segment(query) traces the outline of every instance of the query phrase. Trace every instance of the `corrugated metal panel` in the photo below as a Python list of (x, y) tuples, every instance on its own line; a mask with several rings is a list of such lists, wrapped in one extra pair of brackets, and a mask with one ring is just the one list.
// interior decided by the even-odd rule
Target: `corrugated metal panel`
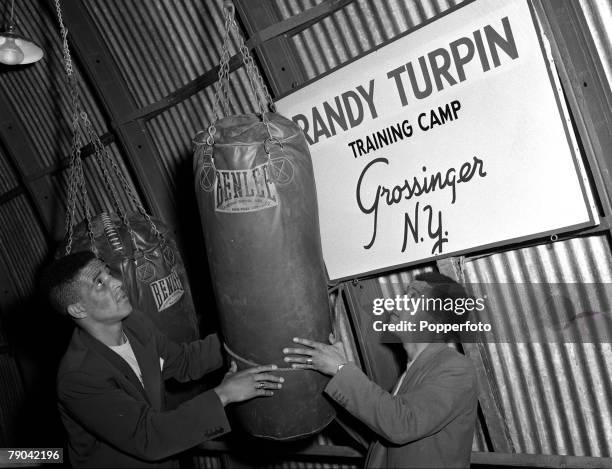
[[(118, 65), (127, 86), (139, 107), (155, 102), (218, 64), (220, 57), (223, 31), (222, 0), (204, 2), (192, 0), (170, 2), (159, 0), (143, 2), (127, 2), (120, 0), (86, 0), (87, 8)], [(235, 46), (230, 53), (235, 52)]]
[[(83, 160), (83, 168), (88, 196), (93, 209), (93, 213), (98, 213), (103, 210), (110, 211), (116, 211), (110, 190), (108, 189), (104, 179), (102, 169), (93, 155)], [(69, 169), (67, 169), (52, 177), (55, 192), (54, 196), (62, 208), (62, 214), (66, 211), (68, 196), (67, 190), (68, 186)], [(120, 199), (120, 207), (124, 210), (135, 210), (136, 207), (129, 198), (127, 192), (122, 189), (122, 185), (112, 170), (109, 169), (111, 180), (117, 189), (117, 194)], [(109, 155), (118, 166), (135, 194), (134, 184), (123, 162), (123, 160), (117, 146), (113, 143), (106, 147), (109, 151)], [(84, 206), (80, 203), (82, 199), (79, 197), (77, 207), (77, 220), (81, 220), (85, 218)], [(140, 198), (136, 195), (138, 201)]]
[(16, 434), (15, 429), (18, 424), (19, 414), (24, 403), (24, 393), (20, 375), (13, 357), (7, 354), (2, 354), (0, 357), (0, 388), (3, 392), (0, 392), (0, 447), (14, 447), (16, 443), (15, 438)]
[[(15, 2), (15, 16), (17, 23), (17, 32), (35, 41), (44, 49), (45, 57), (39, 62), (28, 66), (7, 68), (0, 76), (0, 92), (4, 93), (18, 112), (18, 117), (27, 132), (33, 146), (40, 157), (43, 166), (48, 166), (69, 155), (71, 138), (70, 95), (63, 68), (61, 54), (61, 39), (55, 17), (48, 14), (44, 2), (38, 1)], [(88, 113), (96, 131), (102, 134), (106, 132), (107, 128), (90, 91), (85, 85), (84, 81), (80, 80), (80, 90), (83, 107)], [(74, 66), (77, 75), (81, 76), (77, 62)]]
[(10, 223), (0, 223), (0, 252), (1, 258), (11, 273), (15, 285), (20, 296), (24, 299), (34, 291), (36, 274), (47, 254), (47, 246), (45, 238), (25, 196), (20, 196), (0, 206), (0, 220), (10, 220)]
[(608, 81), (608, 85), (612, 86), (612, 3), (608, 0), (580, 0), (580, 4), (584, 13), (592, 35)]
[(0, 147), (0, 195), (5, 193), (18, 186), (17, 178), (8, 160), (8, 156), (3, 153)]
[(194, 468), (201, 469), (225, 469), (220, 456), (197, 456), (192, 459), (192, 463)]
[[(612, 363), (612, 343), (502, 343), (484, 345), (493, 369), (492, 378), (499, 389), (505, 417), (516, 452), (606, 457), (612, 456), (612, 415), (610, 363)], [(612, 282), (612, 258), (608, 241), (604, 236), (593, 236), (505, 252), (465, 262), (465, 282), (506, 283), (566, 283)], [(541, 313), (541, 305), (536, 298), (509, 288), (498, 290), (496, 298), (501, 309), (512, 312), (512, 317), (498, 323), (507, 337), (518, 336), (523, 332), (518, 328), (533, 324), (535, 313)], [(606, 311), (605, 300), (593, 298), (589, 307), (592, 311)]]
[[(309, 80), (361, 54), (461, 2), (454, 0), (388, 0), (359, 0), (350, 4), (318, 23), (292, 37)], [(288, 18), (318, 4), (321, 0), (275, 0), (283, 18)]]

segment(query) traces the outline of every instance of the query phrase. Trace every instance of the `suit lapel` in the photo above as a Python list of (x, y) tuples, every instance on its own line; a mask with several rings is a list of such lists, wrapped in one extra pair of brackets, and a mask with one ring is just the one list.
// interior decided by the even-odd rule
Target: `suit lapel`
[(134, 334), (130, 328), (125, 328), (125, 332), (129, 339), (133, 350), (140, 367), (145, 392), (151, 405), (158, 410), (161, 410), (162, 406), (161, 377), (159, 359), (155, 345), (153, 341), (149, 340), (143, 343), (140, 335)]
[[(107, 361), (137, 389), (147, 401), (150, 401), (140, 381), (132, 369), (125, 360), (107, 346), (83, 330), (77, 329), (74, 333), (78, 333), (82, 341), (86, 346), (100, 355)], [(141, 363), (137, 356), (137, 360)]]

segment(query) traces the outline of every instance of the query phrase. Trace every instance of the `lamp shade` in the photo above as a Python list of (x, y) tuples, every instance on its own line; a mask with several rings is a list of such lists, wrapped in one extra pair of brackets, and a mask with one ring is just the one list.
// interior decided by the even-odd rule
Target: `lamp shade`
[(11, 65), (19, 65), (32, 63), (41, 59), (44, 55), (43, 50), (35, 43), (13, 32), (13, 28), (11, 26), (8, 31), (0, 32), (0, 63)]

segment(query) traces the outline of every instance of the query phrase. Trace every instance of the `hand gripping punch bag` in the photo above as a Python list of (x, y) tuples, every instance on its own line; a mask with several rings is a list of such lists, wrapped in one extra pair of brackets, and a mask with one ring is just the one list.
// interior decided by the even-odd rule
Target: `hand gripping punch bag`
[[(260, 114), (228, 116), (227, 95), (228, 29), (236, 27), (231, 6), (225, 5), (226, 32), (214, 107), (217, 119), (206, 132), (200, 132), (195, 139), (194, 171), (196, 191), (205, 238), (208, 258), (226, 351), (237, 364), (239, 370), (262, 364), (276, 364), (280, 368), (273, 373), (285, 377), (283, 388), (272, 397), (254, 399), (234, 406), (236, 419), (251, 435), (278, 440), (292, 440), (320, 431), (334, 418), (334, 410), (321, 393), (329, 379), (314, 370), (293, 370), (283, 360), (282, 348), (292, 345), (292, 337), (305, 337), (326, 343), (331, 329), (326, 279), (322, 258), (314, 180), (309, 151), (301, 129), (291, 121), (266, 109), (272, 102), (244, 43), (237, 33), (252, 90), (259, 105)], [(221, 103), (227, 117), (218, 119)]]

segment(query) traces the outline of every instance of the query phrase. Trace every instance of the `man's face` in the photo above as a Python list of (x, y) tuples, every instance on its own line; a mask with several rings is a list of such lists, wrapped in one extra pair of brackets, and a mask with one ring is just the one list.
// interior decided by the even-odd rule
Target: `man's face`
[(80, 300), (79, 302), (84, 309), (91, 321), (103, 324), (111, 324), (120, 321), (129, 315), (132, 310), (127, 294), (123, 290), (121, 281), (111, 275), (109, 269), (102, 261), (95, 259), (90, 262), (79, 272), (78, 283)]
[[(410, 283), (400, 303), (401, 310), (391, 311), (389, 315), (389, 323), (395, 324), (399, 324), (403, 321), (412, 322), (417, 322), (423, 318), (423, 313), (422, 304), (429, 295), (431, 291), (430, 285), (424, 281), (415, 280)], [(406, 339), (406, 332), (399, 332), (394, 334), (403, 341)]]

